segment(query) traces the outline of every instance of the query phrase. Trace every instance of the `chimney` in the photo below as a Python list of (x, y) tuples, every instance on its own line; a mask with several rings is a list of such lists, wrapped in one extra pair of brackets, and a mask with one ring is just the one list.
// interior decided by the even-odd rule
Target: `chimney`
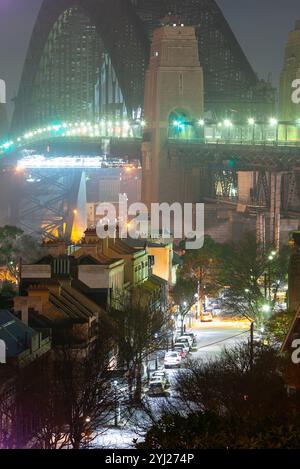
[(27, 326), (28, 324), (28, 315), (29, 317), (28, 309), (29, 305), (28, 304), (28, 297), (15, 297), (14, 300), (14, 311), (16, 312), (20, 312), (21, 314), (21, 319)]

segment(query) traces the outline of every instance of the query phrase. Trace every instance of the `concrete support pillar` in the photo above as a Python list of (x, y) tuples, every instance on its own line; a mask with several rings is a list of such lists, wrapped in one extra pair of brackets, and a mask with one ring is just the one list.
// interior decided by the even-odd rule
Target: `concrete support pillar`
[(275, 172), (270, 174), (270, 201), (269, 224), (269, 237), (270, 243), (274, 245), (275, 248), (279, 249), (280, 241), (280, 224), (281, 202), (281, 187), (282, 173)]
[(252, 201), (252, 194), (254, 183), (254, 172), (252, 171), (243, 172), (239, 171), (238, 174), (238, 191), (239, 203), (249, 205)]
[[(176, 157), (170, 161), (168, 154), (168, 140), (169, 136), (180, 139), (180, 132), (183, 131), (182, 138), (188, 138), (184, 135), (193, 135), (199, 130), (197, 125), (186, 125), (186, 122), (196, 123), (203, 115), (203, 72), (199, 60), (198, 43), (194, 28), (189, 26), (184, 27), (171, 24), (154, 30), (151, 49), (150, 60), (145, 79), (145, 120), (146, 124), (142, 149), (142, 168), (143, 172), (142, 195), (142, 201), (149, 207), (152, 202), (196, 202), (199, 198), (199, 171), (189, 170), (182, 158)], [(183, 130), (174, 134), (172, 114), (184, 119)]]

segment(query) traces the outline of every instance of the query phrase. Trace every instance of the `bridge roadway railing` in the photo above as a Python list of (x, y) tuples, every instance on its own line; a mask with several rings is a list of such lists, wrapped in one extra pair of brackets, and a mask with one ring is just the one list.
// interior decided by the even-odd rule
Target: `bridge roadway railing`
[(276, 142), (255, 142), (250, 144), (245, 142), (236, 141), (220, 140), (216, 142), (210, 140), (209, 142), (199, 139), (186, 140), (174, 139), (170, 139), (167, 146), (168, 156), (170, 159), (175, 158), (183, 160), (185, 165), (192, 166), (222, 168), (226, 168), (233, 169), (237, 171), (250, 171), (260, 169), (275, 171), (293, 171), (300, 168), (300, 142)]
[(201, 144), (210, 145), (242, 145), (251, 147), (255, 146), (266, 147), (264, 146), (271, 147), (300, 147), (300, 140), (259, 140), (239, 139), (235, 138), (229, 139), (215, 139), (193, 138), (189, 139), (173, 138), (169, 138), (168, 141), (172, 144), (193, 144), (197, 145)]

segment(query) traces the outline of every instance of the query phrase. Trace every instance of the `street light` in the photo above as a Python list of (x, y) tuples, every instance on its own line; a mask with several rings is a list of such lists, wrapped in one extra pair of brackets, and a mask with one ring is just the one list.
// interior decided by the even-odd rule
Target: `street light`
[(228, 119), (225, 119), (224, 122), (224, 126), (227, 128), (229, 128), (233, 126), (232, 122)]
[(205, 121), (202, 119), (201, 118), (198, 122), (199, 126), (203, 126), (202, 127), (205, 125)]
[(255, 123), (256, 123), (254, 118), (250, 118), (248, 119), (248, 123), (251, 127), (252, 125), (252, 142), (254, 142), (255, 138)]
[(114, 393), (115, 410), (115, 414), (114, 419), (115, 427), (118, 427), (118, 406), (117, 391), (118, 381), (116, 380), (113, 381)]
[(269, 304), (265, 304), (262, 306), (262, 310), (265, 314), (266, 313), (270, 312), (271, 308)]
[[(157, 372), (158, 368), (158, 353), (156, 349), (155, 354), (155, 369)], [(154, 335), (155, 340), (159, 339), (158, 338), (158, 334), (156, 332)]]
[(227, 138), (230, 139), (230, 129), (231, 129), (233, 125), (231, 121), (229, 119), (225, 119), (223, 123), (224, 123), (224, 126), (227, 130)]
[[(184, 331), (184, 312), (182, 308), (181, 309), (181, 335), (183, 335)], [(184, 309), (188, 308), (187, 307), (187, 302), (185, 301), (184, 300), (183, 304), (182, 304)]]
[[(268, 260), (270, 261), (267, 266), (268, 271), (264, 273), (265, 277), (265, 297), (267, 300), (267, 295), (270, 302), (271, 300), (271, 263), (274, 259), (277, 253), (274, 249), (268, 256)], [(267, 289), (268, 291), (268, 295), (267, 294)], [(267, 277), (268, 275), (268, 279)]]
[(276, 127), (276, 142), (278, 142), (278, 120), (275, 118), (273, 117), (269, 119), (269, 122), (270, 126), (275, 127)]

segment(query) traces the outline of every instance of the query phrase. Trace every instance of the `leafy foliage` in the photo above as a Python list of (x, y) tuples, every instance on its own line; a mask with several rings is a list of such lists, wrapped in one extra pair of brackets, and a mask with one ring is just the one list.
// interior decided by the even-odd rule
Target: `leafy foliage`
[(16, 227), (7, 225), (0, 228), (0, 266), (4, 266), (8, 271), (11, 277), (18, 282), (19, 278), (19, 273), (20, 260), (26, 263), (32, 262), (40, 256), (41, 252), (37, 242), (35, 239), (28, 235), (24, 235), (23, 231)]
[[(274, 307), (278, 290), (286, 280), (288, 267), (288, 253), (284, 249), (271, 260), (269, 259), (271, 248), (264, 250), (258, 245), (255, 237), (249, 234), (241, 243), (228, 245), (227, 249), (223, 251), (223, 255), (221, 265), (218, 274), (217, 281), (221, 288), (225, 288), (223, 300), (223, 306), (228, 314), (239, 315), (243, 316), (255, 321), (259, 324), (263, 324), (271, 315)], [(263, 304), (269, 304), (269, 313), (263, 310)]]
[(289, 311), (278, 311), (271, 317), (267, 324), (266, 329), (266, 333), (270, 338), (275, 340), (276, 342), (283, 343), (284, 340), (288, 332), (293, 319), (296, 313)]
[(280, 424), (277, 419), (271, 418), (263, 419), (256, 423), (244, 417), (240, 418), (228, 416), (224, 417), (210, 411), (192, 413), (187, 416), (183, 416), (176, 412), (164, 416), (158, 424), (151, 428), (147, 435), (144, 443), (138, 445), (138, 449), (177, 449), (186, 450), (186, 448), (193, 449), (298, 449), (300, 444), (300, 427), (299, 417), (291, 418), (291, 422), (285, 421)]

